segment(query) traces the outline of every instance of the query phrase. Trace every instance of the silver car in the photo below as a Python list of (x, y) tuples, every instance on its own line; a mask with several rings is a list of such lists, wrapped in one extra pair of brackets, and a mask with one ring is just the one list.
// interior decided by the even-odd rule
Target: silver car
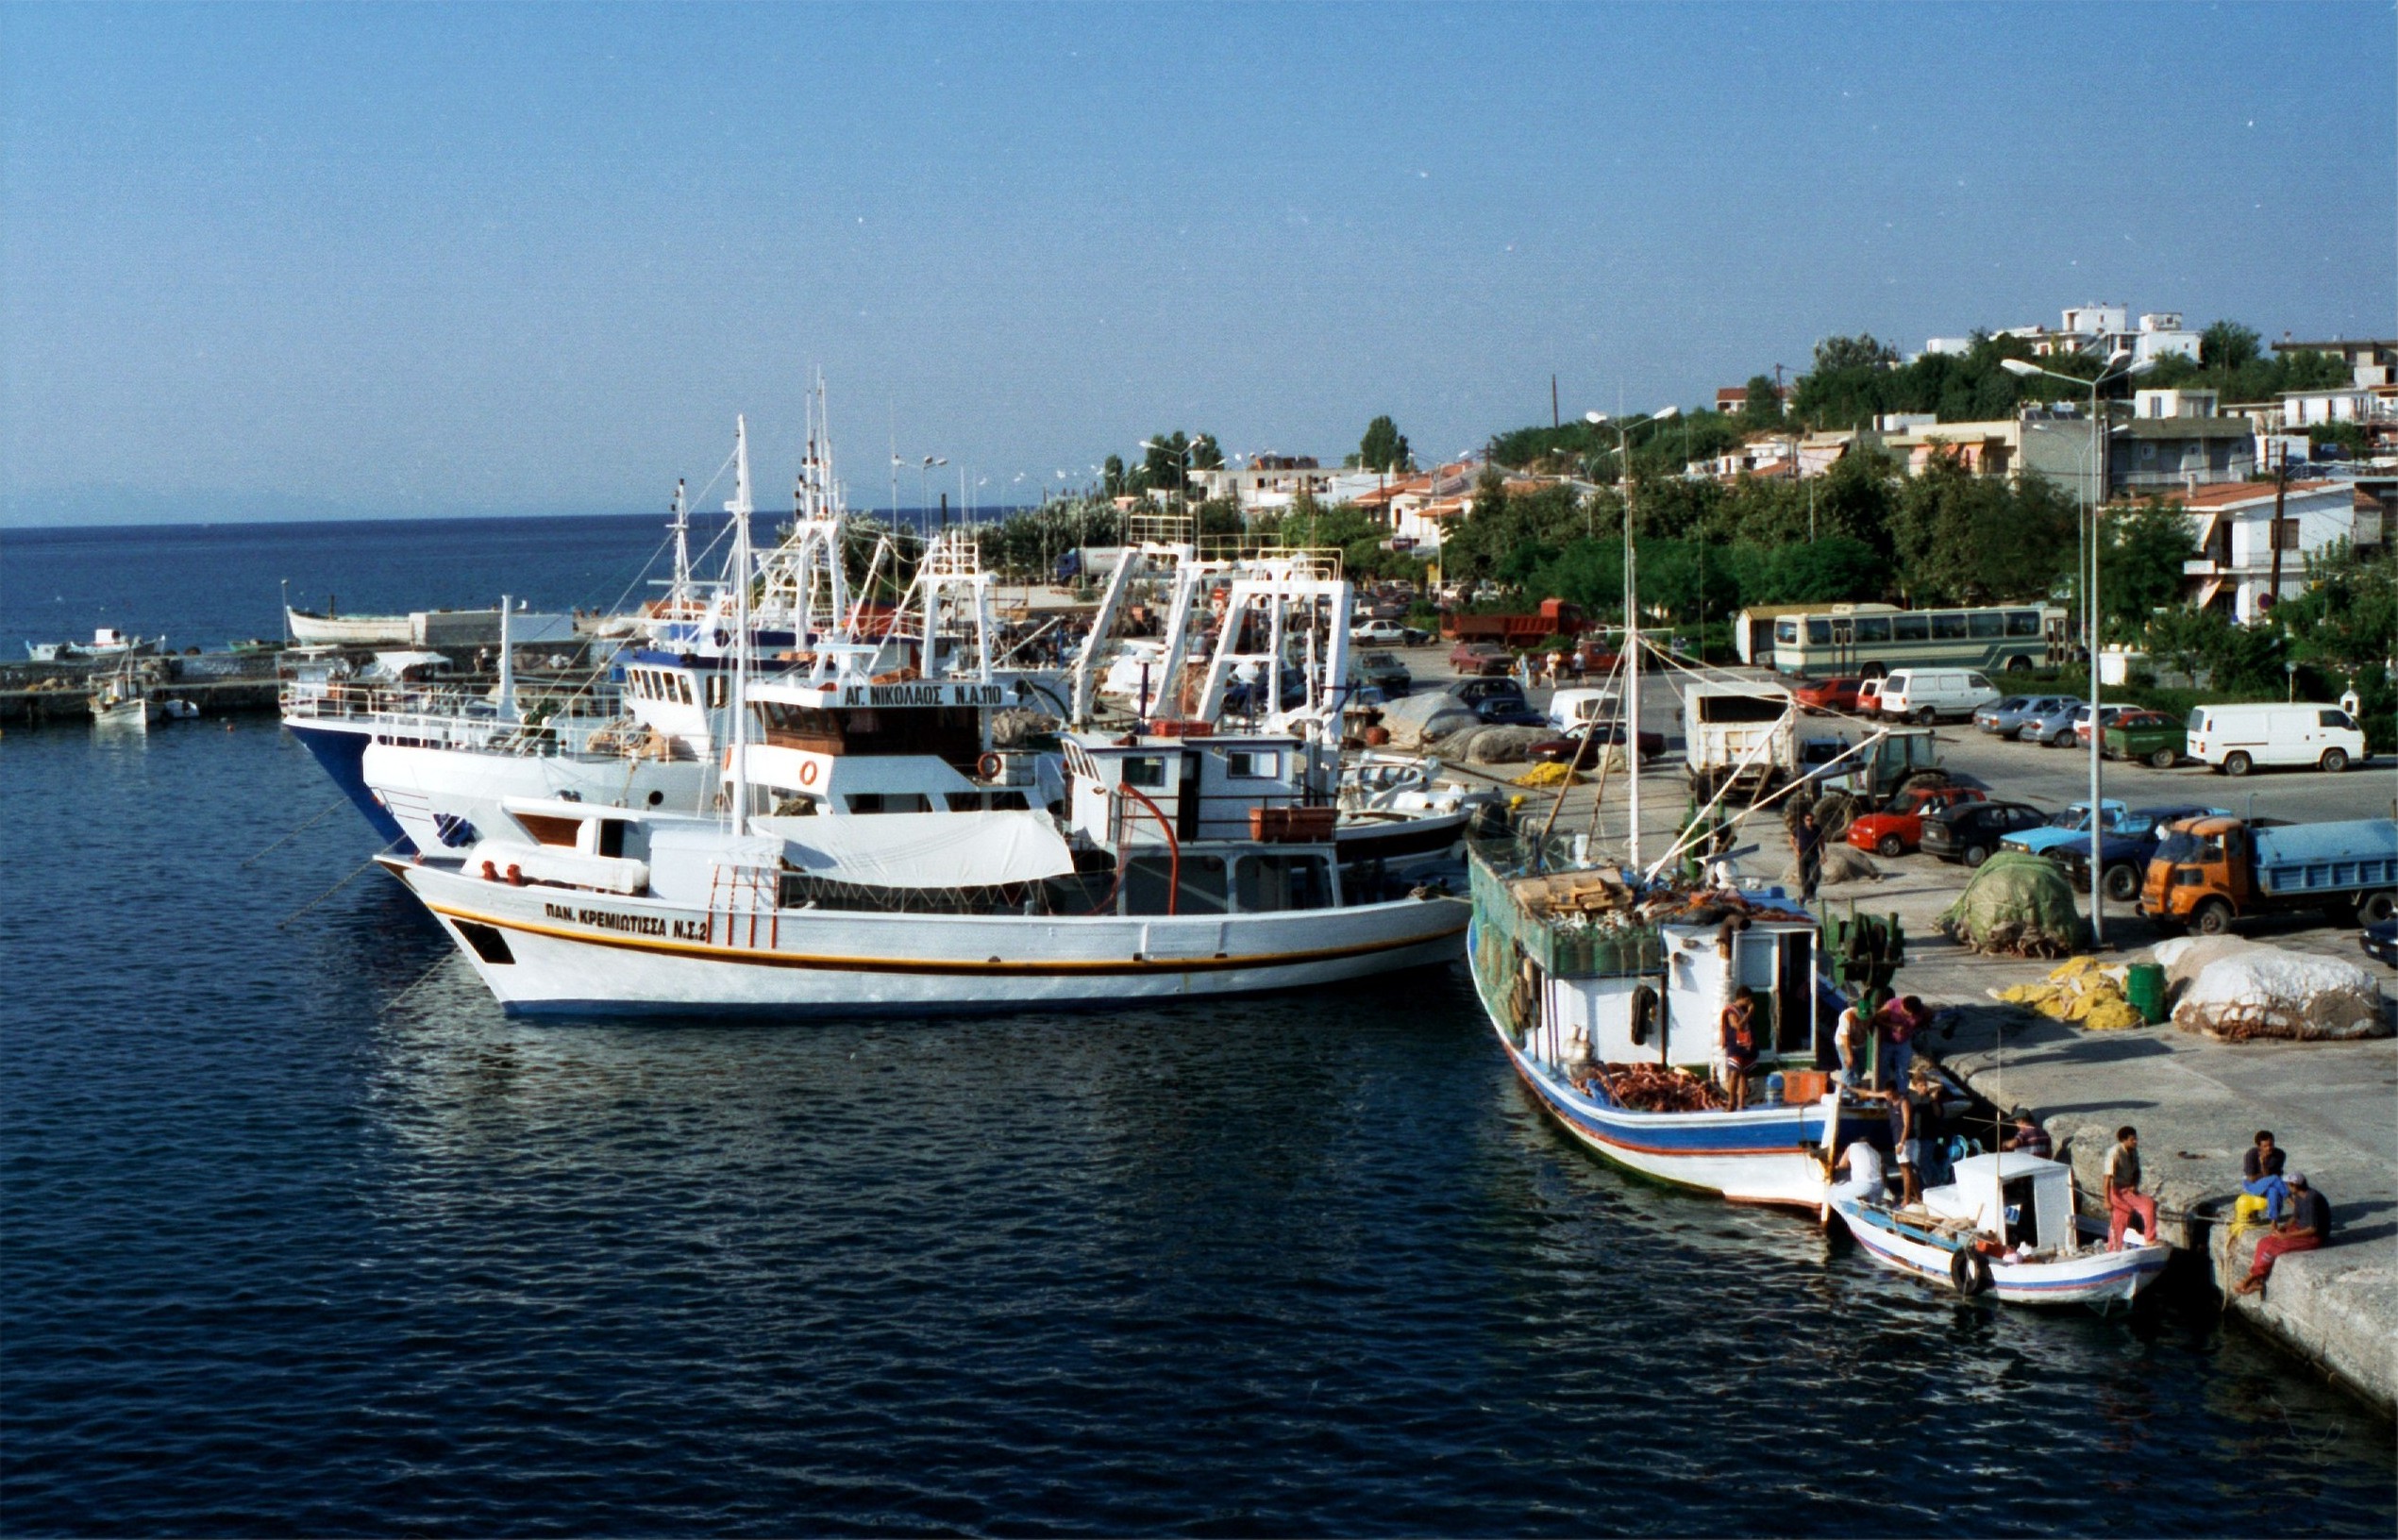
[(2062, 741), (2070, 744), (2077, 712), (2087, 711), (2086, 702), (2067, 697), (2049, 697), (2051, 710), (2036, 714), (2027, 714), (2021, 719), (2014, 735), (2019, 741), (2054, 746), (2062, 733)]
[(2013, 736), (2028, 720), (2048, 714), (2074, 704), (2069, 697), (2054, 695), (2027, 696), (2014, 695), (1980, 709), (1973, 714), (1972, 722), (1983, 731), (2003, 736)]

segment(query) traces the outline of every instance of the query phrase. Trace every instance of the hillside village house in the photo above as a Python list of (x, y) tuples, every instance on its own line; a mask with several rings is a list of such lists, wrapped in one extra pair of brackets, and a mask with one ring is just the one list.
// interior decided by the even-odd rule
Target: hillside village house
[[(2201, 555), (2185, 564), (2186, 596), (2201, 608), (2217, 607), (2240, 623), (2255, 620), (2263, 612), (2265, 595), (2295, 596), (2307, 587), (2307, 560), (2344, 540), (2366, 551), (2385, 548), (2385, 511), (2397, 477), (2367, 483), (2343, 480), (2292, 481), (2283, 494), (2279, 523), (2275, 519), (2276, 488), (2270, 482), (2224, 483), (2188, 490), (2172, 501), (2188, 514)], [(2280, 546), (2280, 588), (2273, 589), (2274, 546)]]

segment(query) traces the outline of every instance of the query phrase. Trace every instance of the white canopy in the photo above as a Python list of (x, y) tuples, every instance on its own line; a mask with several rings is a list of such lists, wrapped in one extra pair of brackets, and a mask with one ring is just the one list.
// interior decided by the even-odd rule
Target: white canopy
[(374, 663), (367, 673), (371, 676), (398, 679), (410, 669), (428, 665), (450, 666), (451, 660), (437, 652), (418, 650), (403, 651), (380, 651), (376, 653)]
[(893, 888), (962, 888), (1024, 883), (1072, 872), (1072, 852), (1048, 814), (1031, 811), (979, 812), (759, 817), (750, 821), (753, 830), (781, 840), (783, 859), (811, 876), (862, 885)]

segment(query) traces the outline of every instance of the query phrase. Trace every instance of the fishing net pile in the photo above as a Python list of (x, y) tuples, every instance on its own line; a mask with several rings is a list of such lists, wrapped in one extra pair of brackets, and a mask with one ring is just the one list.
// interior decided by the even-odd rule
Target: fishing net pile
[(994, 746), (1002, 748), (1031, 746), (1039, 739), (1054, 736), (1061, 724), (1056, 716), (1021, 707), (1007, 707), (995, 711), (991, 718), (991, 736)]
[(1527, 759), (1530, 747), (1555, 735), (1545, 728), (1503, 726), (1476, 727), (1448, 734), (1440, 740), (1443, 757), (1467, 763), (1487, 764), (1520, 762)]
[(1381, 706), (1382, 726), (1389, 731), (1391, 747), (1415, 752), (1462, 728), (1479, 727), (1480, 721), (1471, 709), (1453, 696), (1440, 692), (1409, 695)]
[[(2216, 948), (2183, 989), (2172, 1017), (2177, 1027), (2231, 1042), (2254, 1039), (2346, 1040), (2390, 1035), (2392, 1029), (2378, 984), (2371, 972), (2356, 962), (2254, 944), (2241, 944), (2231, 949)], [(2183, 948), (2168, 941), (2155, 949), (2171, 975)]]
[[(1866, 853), (1845, 844), (1827, 842), (1819, 846), (1819, 882), (1825, 886), (1859, 880), (1879, 880), (1884, 873)], [(1791, 888), (1799, 886), (1803, 879), (1795, 854), (1779, 879)]]
[(1565, 785), (1577, 784), (1586, 778), (1574, 773), (1566, 762), (1560, 762), (1540, 764), (1511, 779), (1511, 784), (1530, 789), (1548, 789)]
[(1994, 955), (2060, 958), (2081, 951), (2088, 946), (2088, 924), (2077, 912), (2073, 891), (2060, 869), (2041, 856), (2004, 851), (1989, 857), (1954, 904), (1935, 920), (1935, 928), (1970, 949)]
[(2074, 1022), (2092, 1031), (2124, 1029), (2143, 1025), (2143, 1019), (2124, 993), (2125, 967), (2101, 965), (2094, 957), (2075, 957), (2050, 972), (2044, 981), (2016, 985), (1989, 993), (2000, 1001), (2026, 1006), (2054, 1019)]
[(1592, 1066), (1575, 1080), (1585, 1091), (1602, 1092), (1613, 1104), (1629, 1110), (1648, 1112), (1691, 1112), (1730, 1110), (1727, 1093), (1685, 1069), (1645, 1064), (1609, 1063)]

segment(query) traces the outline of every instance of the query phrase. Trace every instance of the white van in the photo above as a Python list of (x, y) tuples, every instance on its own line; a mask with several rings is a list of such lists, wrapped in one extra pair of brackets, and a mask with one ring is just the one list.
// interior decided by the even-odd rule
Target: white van
[(2188, 756), (2231, 776), (2245, 776), (2252, 768), (2265, 766), (2313, 766), (2336, 773), (2367, 757), (2364, 736), (2357, 724), (2339, 707), (2323, 703), (2257, 703), (2194, 707), (2186, 724)]
[(1620, 696), (1617, 689), (1574, 687), (1555, 690), (1547, 711), (1549, 722), (1563, 732), (1591, 721), (1620, 716)]
[(1928, 725), (1942, 717), (1970, 718), (1976, 711), (2000, 699), (2003, 694), (1981, 673), (1954, 669), (1906, 668), (1890, 673), (1884, 678), (1878, 698), (1878, 711), (1885, 715)]

